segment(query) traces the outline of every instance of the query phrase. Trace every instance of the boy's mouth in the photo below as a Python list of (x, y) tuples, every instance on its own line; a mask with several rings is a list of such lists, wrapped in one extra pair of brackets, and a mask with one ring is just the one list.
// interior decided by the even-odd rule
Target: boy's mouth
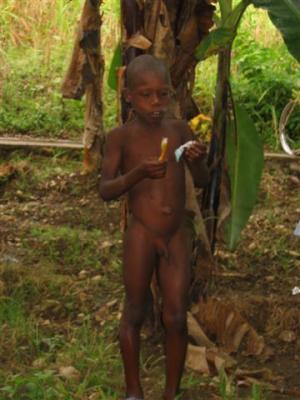
[(162, 111), (157, 111), (150, 113), (151, 118), (156, 119), (160, 119), (164, 116), (164, 112)]

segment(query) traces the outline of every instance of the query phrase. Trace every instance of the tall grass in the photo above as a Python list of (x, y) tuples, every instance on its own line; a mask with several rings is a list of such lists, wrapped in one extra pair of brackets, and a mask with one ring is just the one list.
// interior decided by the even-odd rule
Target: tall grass
[[(65, 0), (24, 0), (21, 4), (14, 0), (0, 0), (0, 28), (0, 132), (32, 133), (38, 135), (66, 137), (78, 137), (83, 128), (83, 119), (84, 105), (83, 101), (62, 100), (60, 90), (61, 82), (69, 62), (73, 46), (76, 28), (84, 1), (80, 0), (69, 1)], [(119, 36), (119, 30), (118, 21), (119, 17), (118, 0), (105, 1), (102, 7), (104, 22), (102, 32), (102, 43), (106, 60), (110, 59)], [(116, 120), (111, 109), (107, 116), (111, 124)], [(112, 97), (112, 93), (106, 95)]]
[[(61, 100), (60, 85), (70, 59), (76, 27), (84, 0), (24, 0), (21, 5), (17, 0), (0, 0), (0, 132), (12, 132), (61, 137), (80, 137), (83, 127), (84, 101)], [(300, 87), (300, 75), (298, 65), (289, 54), (278, 32), (273, 26), (265, 12), (249, 7), (243, 20), (233, 49), (232, 74), (233, 89), (237, 100), (245, 105), (258, 127), (265, 141), (272, 146), (276, 146), (274, 130), (284, 106)], [(101, 8), (103, 15), (102, 38), (102, 47), (107, 70), (120, 35), (119, 17), (120, 13), (120, 0), (104, 0)], [(202, 112), (211, 113), (215, 86), (216, 70), (216, 58), (212, 58), (198, 65), (195, 89), (195, 96)], [(300, 114), (297, 109), (293, 114), (288, 130), (295, 141), (299, 141)], [(116, 123), (115, 107), (105, 107), (105, 128), (110, 128)], [(104, 84), (104, 104), (115, 104), (115, 93)]]

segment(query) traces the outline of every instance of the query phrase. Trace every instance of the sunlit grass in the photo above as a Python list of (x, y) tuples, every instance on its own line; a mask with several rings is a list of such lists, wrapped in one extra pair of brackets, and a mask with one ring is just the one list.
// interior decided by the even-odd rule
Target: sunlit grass
[[(16, 0), (2, 0), (0, 20), (0, 132), (25, 133), (40, 136), (80, 139), (84, 126), (84, 101), (66, 100), (61, 99), (61, 83), (70, 60), (76, 30), (84, 0), (46, 0), (34, 1), (24, 0), (21, 7)], [(232, 70), (234, 92), (238, 101), (244, 103), (259, 129), (265, 142), (278, 149), (274, 131), (284, 106), (293, 95), (292, 91), (300, 82), (298, 65), (288, 53), (280, 35), (271, 22), (266, 12), (250, 6), (243, 19), (233, 51)], [(120, 0), (109, 1), (105, 0), (100, 7), (103, 20), (101, 41), (106, 73), (109, 68), (112, 55), (120, 37)], [(195, 97), (201, 113), (212, 114), (216, 74), (216, 56), (198, 65), (195, 86)], [(106, 130), (111, 129), (116, 123), (116, 105), (115, 92), (106, 85), (107, 74), (104, 78), (104, 125)], [(297, 142), (299, 135), (300, 120), (295, 111), (288, 126), (290, 136)], [(252, 71), (253, 76), (250, 80), (246, 71)], [(278, 62), (274, 63), (274, 57)]]

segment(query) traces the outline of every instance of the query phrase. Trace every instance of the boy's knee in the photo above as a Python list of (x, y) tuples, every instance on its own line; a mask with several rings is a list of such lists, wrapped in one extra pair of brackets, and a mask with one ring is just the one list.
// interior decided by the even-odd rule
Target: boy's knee
[(185, 332), (187, 328), (187, 320), (186, 311), (183, 310), (181, 311), (172, 312), (167, 310), (163, 312), (163, 321), (165, 329), (168, 331)]
[(125, 318), (129, 324), (139, 327), (140, 326), (141, 326), (145, 318), (146, 311), (147, 307), (147, 304), (135, 304), (128, 302), (126, 302), (125, 309)]

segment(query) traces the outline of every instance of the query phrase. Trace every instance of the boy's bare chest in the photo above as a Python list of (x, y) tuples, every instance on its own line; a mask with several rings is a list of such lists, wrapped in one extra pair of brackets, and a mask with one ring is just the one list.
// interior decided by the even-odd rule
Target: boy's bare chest
[(181, 138), (180, 134), (176, 132), (169, 131), (163, 133), (159, 135), (138, 135), (138, 134), (129, 136), (124, 145), (123, 153), (124, 157), (125, 165), (124, 164), (125, 169), (134, 167), (142, 161), (151, 158), (158, 159), (160, 155), (161, 151), (161, 142), (164, 137), (168, 137), (168, 146), (166, 155), (166, 159), (169, 161), (175, 160), (174, 152), (181, 144)]

